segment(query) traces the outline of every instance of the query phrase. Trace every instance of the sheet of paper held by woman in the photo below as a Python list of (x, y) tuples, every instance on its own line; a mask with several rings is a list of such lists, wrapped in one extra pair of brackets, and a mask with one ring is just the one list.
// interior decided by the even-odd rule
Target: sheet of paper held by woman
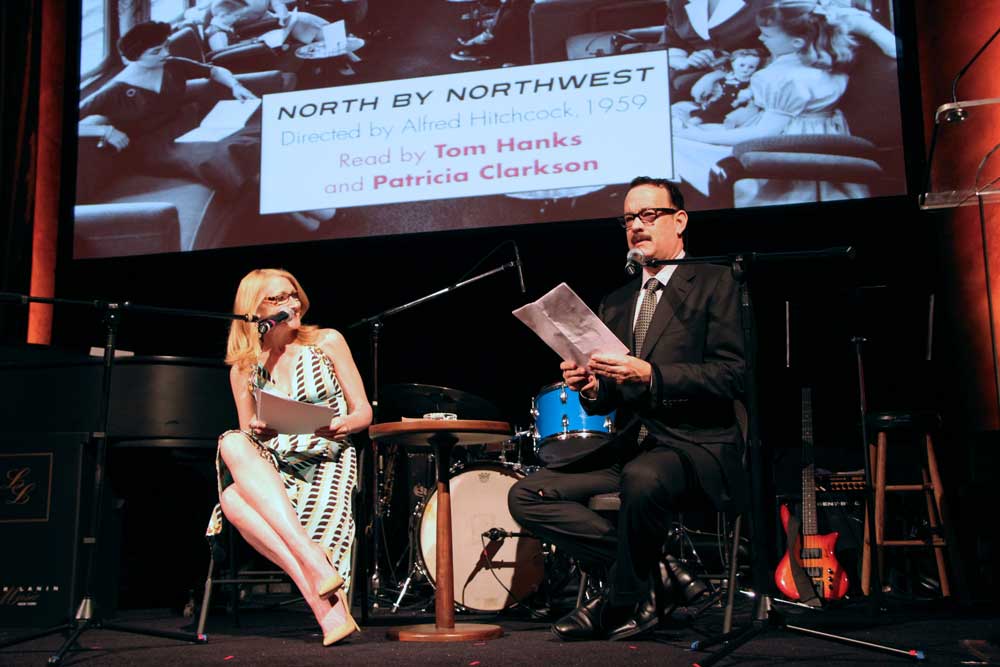
[(324, 405), (301, 402), (271, 390), (256, 388), (253, 393), (256, 402), (258, 419), (266, 422), (268, 427), (280, 433), (291, 434), (312, 433), (324, 426), (328, 426), (335, 413), (332, 409)]

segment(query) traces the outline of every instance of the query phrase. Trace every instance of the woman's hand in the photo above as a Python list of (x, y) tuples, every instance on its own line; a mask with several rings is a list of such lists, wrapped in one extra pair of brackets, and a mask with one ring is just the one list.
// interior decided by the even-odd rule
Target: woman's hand
[(277, 436), (279, 434), (275, 430), (267, 427), (266, 423), (254, 417), (249, 421), (249, 428), (251, 433), (260, 440), (268, 440)]
[(339, 416), (333, 418), (328, 426), (316, 430), (314, 434), (321, 437), (333, 440), (342, 440), (358, 429), (351, 428), (349, 424), (349, 416)]
[(241, 101), (249, 101), (258, 99), (255, 94), (240, 83), (237, 83), (231, 88), (234, 99)]
[(114, 127), (109, 125), (105, 131), (103, 137), (98, 141), (97, 145), (99, 149), (105, 145), (110, 145), (119, 152), (126, 148), (130, 142), (129, 137), (124, 133)]

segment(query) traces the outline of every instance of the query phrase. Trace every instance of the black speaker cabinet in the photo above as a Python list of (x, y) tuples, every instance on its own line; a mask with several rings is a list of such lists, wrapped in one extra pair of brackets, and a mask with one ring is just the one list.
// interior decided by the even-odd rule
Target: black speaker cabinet
[[(94, 470), (85, 433), (24, 433), (0, 435), (0, 586), (0, 627), (43, 627), (64, 622), (74, 616), (76, 606), (83, 594), (83, 567), (77, 568), (82, 545), (81, 530), (88, 530)], [(93, 596), (99, 605), (113, 604), (114, 584), (104, 575), (110, 562), (118, 561), (120, 523), (109, 501), (103, 510), (101, 556)]]

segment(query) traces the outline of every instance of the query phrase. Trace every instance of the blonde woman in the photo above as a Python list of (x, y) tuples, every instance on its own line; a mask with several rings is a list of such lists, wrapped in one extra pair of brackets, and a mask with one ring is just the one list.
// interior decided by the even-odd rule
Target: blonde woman
[[(356, 483), (356, 456), (348, 437), (369, 427), (373, 414), (359, 373), (344, 337), (338, 331), (301, 323), (310, 303), (298, 280), (285, 270), (260, 269), (249, 272), (241, 281), (235, 298), (234, 313), (253, 313), (266, 320), (283, 311), (290, 316), (261, 337), (255, 324), (234, 320), (229, 333), (226, 362), (231, 366), (231, 385), (241, 427), (220, 436), (217, 460), (220, 503), (214, 510), (208, 533), (215, 536), (222, 528), (222, 513), (253, 547), (284, 570), (292, 578), (312, 610), (322, 630), (324, 646), (335, 644), (359, 629), (348, 609), (344, 586), (349, 583), (354, 524), (351, 512), (351, 495)], [(307, 434), (279, 434), (256, 416), (254, 388), (267, 388), (299, 401), (327, 405), (336, 413), (329, 425)]]

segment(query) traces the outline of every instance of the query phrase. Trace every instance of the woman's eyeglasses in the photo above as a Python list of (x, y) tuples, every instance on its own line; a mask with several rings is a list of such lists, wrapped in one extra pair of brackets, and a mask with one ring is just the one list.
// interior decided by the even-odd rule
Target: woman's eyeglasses
[(292, 299), (300, 302), (299, 292), (288, 292), (270, 296), (264, 297), (263, 301), (269, 305), (278, 306), (284, 305)]
[(652, 224), (659, 217), (665, 215), (671, 215), (677, 213), (679, 209), (671, 208), (646, 208), (634, 213), (630, 212), (618, 217), (618, 219), (621, 225), (626, 229), (630, 229), (637, 217), (645, 224)]

